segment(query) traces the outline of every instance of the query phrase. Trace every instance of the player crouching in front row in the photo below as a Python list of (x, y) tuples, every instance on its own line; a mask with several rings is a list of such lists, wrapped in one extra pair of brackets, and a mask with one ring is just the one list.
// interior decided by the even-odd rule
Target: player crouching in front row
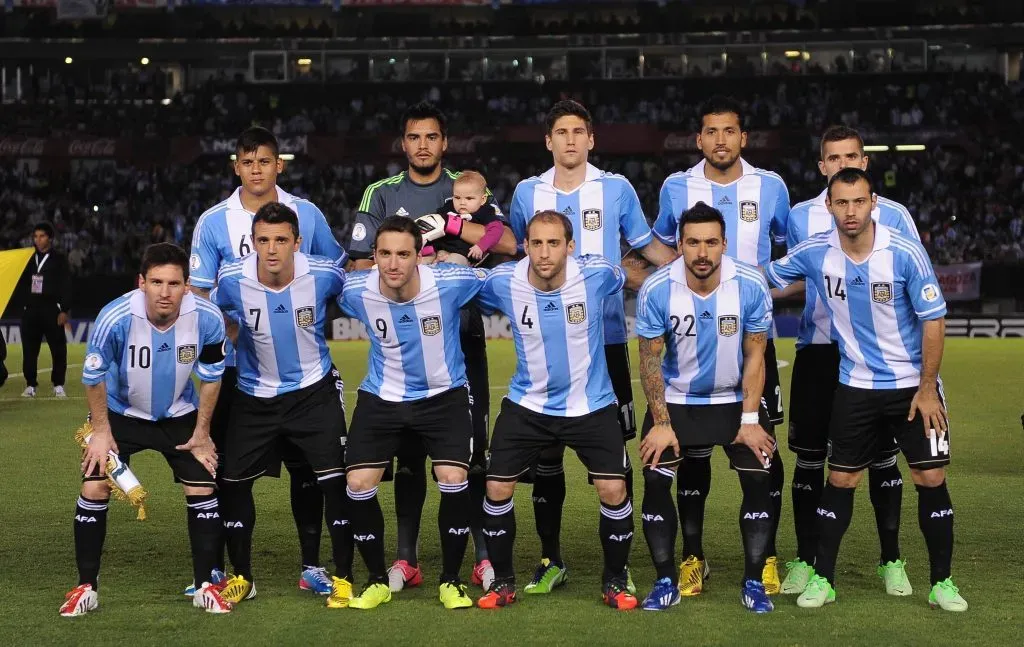
[[(221, 313), (211, 304), (187, 292), (189, 257), (185, 251), (167, 242), (150, 246), (144, 253), (137, 289), (114, 300), (101, 311), (88, 344), (83, 376), (93, 432), (82, 461), (83, 482), (75, 513), (74, 533), (79, 585), (68, 593), (59, 613), (66, 617), (80, 616), (98, 608), (98, 574), (106, 530), (108, 502), (111, 492), (105, 473), (109, 453), (117, 454), (125, 464), (134, 453), (151, 449), (163, 454), (185, 492), (195, 581), (202, 584), (193, 596), (193, 605), (212, 613), (227, 613), (232, 607), (208, 581), (217, 559), (221, 524), (214, 481), (217, 459), (210, 435), (209, 422), (219, 393), (223, 371), (225, 329)], [(190, 375), (194, 372), (199, 379), (198, 396)]]

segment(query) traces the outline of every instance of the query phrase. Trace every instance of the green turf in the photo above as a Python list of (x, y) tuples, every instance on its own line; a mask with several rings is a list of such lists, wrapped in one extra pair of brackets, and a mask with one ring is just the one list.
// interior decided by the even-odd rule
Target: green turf
[[(373, 612), (325, 609), (322, 600), (297, 592), (298, 549), (288, 502), (287, 481), (263, 480), (256, 487), (258, 517), (254, 552), (260, 597), (222, 618), (200, 613), (178, 594), (190, 578), (183, 502), (161, 457), (140, 455), (132, 465), (150, 492), (150, 520), (140, 524), (126, 505), (112, 504), (102, 575), (101, 610), (82, 619), (62, 619), (56, 612), (64, 594), (75, 582), (71, 518), (78, 485), (77, 452), (70, 435), (84, 418), (85, 404), (77, 367), (68, 374), (70, 401), (19, 399), (24, 379), (14, 376), (0, 391), (0, 426), (4, 505), (0, 506), (0, 640), (8, 644), (178, 644), (202, 642), (241, 645), (307, 643), (332, 639), (337, 644), (479, 644), (484, 642), (622, 644), (725, 644), (794, 645), (1019, 644), (1024, 622), (1021, 606), (1024, 479), (1020, 420), (1023, 388), (1024, 340), (949, 340), (943, 370), (953, 425), (950, 487), (956, 511), (955, 579), (972, 608), (964, 615), (946, 614), (926, 607), (928, 560), (916, 522), (916, 497), (907, 474), (902, 539), (915, 592), (911, 598), (888, 598), (874, 568), (878, 547), (866, 486), (858, 493), (856, 515), (839, 557), (838, 604), (816, 611), (797, 609), (794, 598), (775, 598), (777, 611), (764, 618), (743, 611), (738, 602), (742, 560), (737, 521), (739, 489), (720, 452), (715, 456), (714, 485), (707, 507), (705, 549), (716, 569), (706, 594), (661, 614), (613, 612), (599, 604), (600, 555), (596, 500), (575, 457), (569, 461), (569, 490), (563, 527), (563, 553), (571, 569), (572, 581), (548, 599), (527, 598), (513, 608), (496, 612), (443, 610), (435, 598), (439, 558), (435, 517), (438, 493), (430, 488), (420, 551), (428, 586), (397, 595), (392, 603)], [(538, 551), (527, 489), (517, 495), (519, 530), (515, 564), (522, 582), (528, 578)], [(348, 385), (349, 414), (366, 363), (364, 343), (335, 343), (334, 356)], [(510, 342), (490, 342), (492, 409), (496, 411), (515, 360)], [(634, 576), (642, 592), (651, 586), (653, 572), (638, 519), (633, 554)], [(795, 546), (787, 487), (779, 541), (781, 561), (792, 557)], [(394, 546), (391, 488), (384, 486), (381, 497), (388, 520), (389, 554)], [(779, 359), (792, 361), (792, 343), (788, 339), (779, 343)], [(14, 346), (7, 366), (20, 372), (20, 347)], [(638, 419), (644, 411), (642, 390), (634, 383)], [(70, 348), (73, 363), (81, 363), (83, 347)], [(48, 374), (43, 373), (41, 396), (50, 395)], [(787, 484), (794, 458), (786, 451)], [(790, 367), (782, 367), (783, 384), (789, 384)]]

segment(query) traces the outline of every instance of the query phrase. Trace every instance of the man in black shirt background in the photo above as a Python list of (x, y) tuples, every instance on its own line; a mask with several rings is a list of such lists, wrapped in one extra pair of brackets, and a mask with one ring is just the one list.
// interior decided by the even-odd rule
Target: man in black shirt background
[(71, 284), (69, 267), (66, 256), (53, 248), (54, 230), (49, 222), (41, 222), (35, 226), (33, 233), (35, 252), (28, 262), (21, 282), (26, 305), (21, 320), (21, 332), (23, 347), (23, 370), (27, 385), (21, 397), (35, 397), (38, 385), (37, 374), (38, 357), (43, 337), (50, 349), (53, 364), (51, 377), (54, 388), (54, 397), (66, 398), (64, 387), (67, 363), (67, 342), (64, 328), (68, 324), (71, 301)]

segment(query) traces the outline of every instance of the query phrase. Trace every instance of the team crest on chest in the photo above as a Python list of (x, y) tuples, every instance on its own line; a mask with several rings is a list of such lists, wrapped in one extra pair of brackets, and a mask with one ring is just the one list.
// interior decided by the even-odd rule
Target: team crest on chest
[(583, 323), (586, 319), (586, 307), (584, 303), (580, 302), (571, 304), (566, 307), (566, 314), (568, 323), (573, 324), (578, 324)]
[(307, 328), (313, 325), (315, 320), (314, 309), (312, 306), (303, 306), (305, 307), (300, 307), (295, 310), (296, 325), (302, 328)]
[(885, 282), (875, 282), (871, 284), (871, 290), (872, 300), (877, 303), (887, 303), (893, 298), (893, 287), (891, 283)]
[(739, 216), (742, 221), (747, 222), (754, 222), (758, 220), (759, 216), (758, 205), (756, 201), (745, 200), (747, 201), (741, 201), (739, 207)]
[(183, 364), (191, 364), (197, 360), (197, 345), (190, 344), (188, 345), (182, 345), (177, 347), (177, 362)]
[(599, 230), (602, 226), (602, 209), (592, 208), (583, 210), (582, 215), (582, 224), (583, 228), (589, 231), (594, 231)]
[(738, 317), (734, 315), (723, 315), (718, 317), (718, 324), (719, 334), (723, 336), (731, 336), (736, 334), (739, 328)]
[(440, 316), (434, 315), (421, 318), (421, 328), (424, 335), (429, 336), (434, 336), (440, 333), (442, 328)]

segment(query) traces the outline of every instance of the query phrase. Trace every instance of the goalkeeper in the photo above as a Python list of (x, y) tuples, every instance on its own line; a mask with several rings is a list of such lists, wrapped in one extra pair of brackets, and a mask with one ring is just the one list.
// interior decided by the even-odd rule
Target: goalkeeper
[[(163, 453), (177, 481), (183, 484), (187, 507), (187, 520), (196, 583), (203, 583), (193, 596), (193, 605), (213, 613), (227, 613), (232, 607), (222, 599), (217, 586), (209, 583), (222, 530), (215, 487), (216, 453), (209, 434), (210, 418), (218, 396), (223, 372), (225, 328), (221, 313), (206, 300), (194, 297), (188, 290), (189, 256), (184, 250), (167, 242), (147, 247), (142, 260), (137, 289), (114, 300), (101, 311), (88, 344), (83, 376), (93, 430), (82, 460), (83, 482), (74, 517), (75, 554), (80, 584), (68, 593), (59, 613), (67, 618), (82, 615), (98, 608), (98, 573), (106, 530), (108, 501), (111, 493), (108, 463), (111, 451), (126, 465), (132, 454), (149, 449)], [(192, 372), (200, 379), (198, 389), (193, 385)]]

